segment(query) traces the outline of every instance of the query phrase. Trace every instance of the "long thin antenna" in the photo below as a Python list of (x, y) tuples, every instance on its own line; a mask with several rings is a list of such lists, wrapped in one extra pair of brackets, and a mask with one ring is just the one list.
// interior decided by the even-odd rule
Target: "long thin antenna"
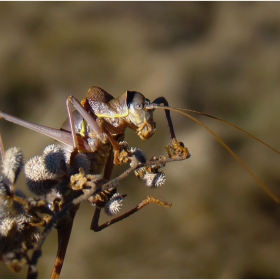
[[(209, 114), (203, 113), (198, 111), (182, 108), (173, 108), (176, 109), (189, 112), (192, 113), (202, 115), (207, 117), (212, 118), (225, 124), (238, 130), (243, 133), (259, 142), (264, 145), (278, 154), (280, 154), (280, 152), (268, 144), (258, 138), (250, 133), (235, 125), (227, 121), (217, 117), (213, 116)], [(171, 108), (173, 107), (168, 107)]]
[(237, 126), (232, 124), (231, 123), (215, 117), (213, 116), (196, 111), (191, 110), (183, 108), (179, 108), (171, 107), (161, 106), (154, 104), (150, 104), (148, 108), (146, 109), (154, 109), (159, 108), (161, 109), (174, 111), (183, 115), (187, 117), (200, 125), (205, 128), (208, 132), (212, 134), (215, 138), (234, 158), (250, 175), (263, 189), (275, 202), (279, 204), (280, 203), (280, 199), (261, 181), (239, 157), (235, 154), (231, 148), (208, 127), (197, 119), (187, 113), (181, 111), (185, 111), (202, 115), (215, 119), (222, 122), (223, 123), (235, 128), (240, 131), (251, 137), (264, 145), (279, 154), (280, 154), (280, 152), (275, 149), (266, 143)]

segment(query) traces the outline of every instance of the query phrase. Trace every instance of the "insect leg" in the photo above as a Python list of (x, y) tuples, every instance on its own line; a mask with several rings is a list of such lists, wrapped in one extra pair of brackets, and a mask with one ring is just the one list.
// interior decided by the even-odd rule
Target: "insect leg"
[(113, 166), (114, 156), (112, 146), (108, 157), (107, 160), (105, 167), (104, 174), (103, 173), (103, 178), (107, 180), (110, 180), (114, 165)]
[(68, 103), (70, 102), (69, 99), (71, 97), (67, 98), (66, 103), (67, 112), (70, 126), (71, 133), (73, 146), (76, 149), (78, 149), (78, 143), (75, 127), (73, 115), (70, 104)]
[[(113, 169), (113, 150), (111, 149), (109, 156), (107, 160), (104, 172), (103, 178), (107, 180), (110, 180)], [(101, 209), (98, 207), (96, 207), (94, 213), (92, 220), (90, 229), (92, 229), (97, 224), (98, 226), (98, 223), (100, 216)]]
[(66, 102), (67, 109), (69, 117), (71, 127), (72, 131), (75, 131), (74, 124), (74, 122), (72, 114), (70, 107), (70, 102), (75, 108), (82, 116), (87, 122), (93, 131), (99, 139), (103, 142), (107, 141), (106, 140), (106, 136), (104, 135), (104, 131), (101, 129), (97, 123), (93, 118), (85, 109), (81, 104), (75, 97), (71, 96), (69, 96)]
[(98, 225), (100, 217), (101, 211), (102, 209), (98, 207), (96, 207), (94, 213), (91, 223), (90, 229), (96, 231), (93, 229), (98, 228)]
[(139, 203), (138, 205), (122, 215), (104, 223), (102, 225), (98, 225), (100, 214), (101, 209), (97, 208), (99, 210), (97, 211), (96, 211), (91, 225), (91, 229), (96, 232), (100, 231), (108, 227), (109, 226), (114, 224), (128, 217), (137, 212), (146, 206), (151, 203), (154, 203), (161, 206), (166, 207), (170, 207), (173, 205), (156, 198), (155, 198), (151, 196), (147, 196), (144, 200)]
[(69, 210), (69, 217), (66, 217), (66, 223), (62, 223), (62, 225), (60, 225), (60, 220), (58, 223), (57, 227), (58, 242), (58, 246), (57, 253), (54, 266), (50, 277), (52, 279), (57, 279), (61, 276), (60, 275), (64, 261), (68, 245), (72, 230), (74, 219), (77, 211), (79, 207), (79, 203), (77, 206)]
[(71, 133), (67, 132), (68, 131), (63, 131), (49, 127), (25, 121), (21, 119), (6, 113), (0, 111), (0, 119), (2, 118), (8, 121), (27, 128), (47, 136), (67, 145), (72, 146), (72, 142)]
[[(165, 110), (165, 114), (167, 119), (169, 129), (171, 137), (172, 145), (172, 149), (170, 149), (170, 145), (166, 147), (168, 153), (170, 157), (173, 157), (182, 156), (186, 158), (190, 157), (190, 154), (188, 150), (184, 145), (183, 143), (178, 141), (176, 138), (174, 129), (171, 117), (170, 110)], [(159, 106), (164, 103), (164, 107), (168, 107), (169, 105), (167, 101), (164, 97), (158, 97), (150, 104), (146, 106), (149, 111), (149, 107), (153, 108), (153, 105)]]
[[(99, 126), (96, 120), (90, 115), (76, 98), (72, 96), (68, 96), (70, 97), (67, 100), (67, 108), (69, 116), (70, 124), (72, 131), (76, 131), (74, 129), (74, 124), (73, 117), (70, 115), (72, 114), (70, 109), (69, 102), (72, 103), (72, 104), (75, 108), (82, 116), (86, 121), (92, 130), (95, 135), (101, 140), (101, 142), (105, 143), (107, 139), (109, 140), (113, 147), (114, 151), (114, 163), (119, 164), (118, 158), (120, 150), (118, 143), (105, 128)], [(72, 135), (74, 144), (76, 142), (75, 137), (77, 136), (73, 135)]]
[[(170, 111), (171, 110), (165, 110), (165, 112), (169, 128), (171, 136), (171, 139), (176, 139), (175, 133), (171, 118)], [(169, 105), (167, 101), (164, 97), (159, 97), (155, 99), (152, 103), (152, 104), (156, 104), (158, 105), (163, 104), (168, 107)]]

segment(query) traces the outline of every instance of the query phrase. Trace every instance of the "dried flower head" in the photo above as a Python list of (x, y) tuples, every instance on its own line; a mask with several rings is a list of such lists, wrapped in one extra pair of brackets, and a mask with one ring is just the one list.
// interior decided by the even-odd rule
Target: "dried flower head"
[[(1, 197), (0, 202), (0, 257), (8, 267), (17, 272), (21, 270), (22, 266), (27, 262), (26, 256), (28, 250), (33, 248), (38, 241), (41, 235), (39, 229), (31, 224), (38, 221), (39, 217), (37, 215), (33, 216), (35, 212), (30, 212), (30, 208), (24, 206), (28, 206), (26, 198), (22, 191), (16, 190), (13, 196)], [(23, 204), (20, 203), (22, 197)], [(19, 199), (17, 202), (15, 198)]]
[(157, 188), (161, 186), (166, 182), (166, 178), (164, 173), (160, 171), (156, 168), (146, 167), (141, 167), (143, 168), (138, 168), (135, 172), (136, 177), (137, 177), (142, 180), (146, 181), (146, 186), (152, 188)]
[(5, 184), (3, 176), (0, 176), (0, 197), (5, 198), (8, 194), (8, 188), (10, 192), (10, 190), (9, 186), (8, 186)]
[(6, 215), (6, 217), (4, 217), (1, 219), (0, 220), (0, 237), (5, 238), (3, 237), (7, 237), (9, 232), (10, 232), (12, 228), (16, 228), (16, 221), (14, 217), (10, 215)]
[(44, 150), (42, 156), (43, 161), (46, 169), (49, 173), (59, 175), (64, 175), (67, 171), (66, 163), (65, 162), (65, 156), (64, 152), (62, 148), (54, 144), (50, 145), (48, 145)]
[(120, 194), (119, 193), (115, 193), (111, 198), (105, 205), (104, 208), (104, 212), (109, 216), (113, 216), (119, 213), (123, 205), (123, 201), (124, 197)]
[(138, 162), (143, 164), (146, 163), (147, 160), (145, 155), (143, 151), (141, 149), (134, 147), (130, 147), (132, 148), (128, 149), (129, 152), (133, 154), (133, 156), (135, 156)]
[(26, 258), (28, 250), (33, 248), (38, 241), (40, 237), (40, 231), (35, 227), (30, 226), (29, 224), (32, 220), (32, 216), (25, 214), (13, 215), (8, 214), (0, 219), (0, 255), (2, 260), (13, 270), (17, 272), (21, 270), (22, 266), (27, 262)]
[(5, 154), (3, 160), (3, 165), (2, 172), (5, 179), (9, 185), (11, 185), (15, 183), (22, 168), (24, 163), (23, 162), (23, 154), (18, 148), (14, 147), (9, 149), (5, 152)]
[(157, 188), (163, 185), (165, 185), (164, 184), (166, 180), (165, 174), (163, 172), (160, 172), (156, 173), (146, 173), (144, 176), (144, 180), (146, 180), (146, 186), (153, 188)]
[(51, 192), (52, 188), (58, 183), (59, 175), (61, 174), (54, 174), (49, 172), (46, 167), (42, 156), (36, 156), (32, 158), (25, 164), (25, 173), (27, 181), (27, 186), (30, 191), (35, 194), (41, 196), (41, 195), (45, 195), (50, 192)]

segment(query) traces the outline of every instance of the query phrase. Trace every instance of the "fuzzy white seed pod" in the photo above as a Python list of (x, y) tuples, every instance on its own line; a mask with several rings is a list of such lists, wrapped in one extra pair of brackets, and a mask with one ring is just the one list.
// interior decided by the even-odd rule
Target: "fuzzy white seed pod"
[(16, 228), (16, 222), (14, 218), (10, 216), (6, 216), (6, 217), (1, 219), (0, 222), (0, 256), (5, 250), (5, 249), (7, 242), (7, 238), (8, 234), (12, 231), (12, 228), (14, 232)]
[(122, 195), (118, 193), (115, 193), (107, 203), (105, 204), (104, 209), (105, 213), (109, 216), (113, 216), (118, 214), (120, 211), (123, 205), (123, 199), (124, 199)]
[(64, 175), (67, 171), (65, 160), (65, 157), (64, 150), (60, 147), (54, 144), (50, 145), (48, 145), (44, 150), (42, 155), (43, 161), (48, 172), (53, 174), (60, 175)]
[(14, 184), (16, 181), (20, 172), (22, 169), (24, 163), (23, 162), (23, 154), (18, 148), (14, 147), (9, 149), (5, 152), (5, 153), (3, 161), (3, 167), (2, 171), (5, 178), (5, 182), (7, 180), (9, 185), (10, 184)]
[(12, 228), (16, 227), (16, 221), (14, 217), (9, 215), (7, 215), (7, 216), (1, 219), (0, 222), (0, 236), (5, 237), (7, 237)]
[(17, 251), (24, 250), (28, 247), (33, 247), (35, 243), (39, 240), (40, 236), (40, 231), (36, 228), (31, 227), (27, 226), (31, 219), (28, 215), (21, 215), (14, 216), (8, 215), (2, 219), (0, 219), (0, 255), (10, 253), (17, 250)]
[(1, 196), (4, 200), (7, 197), (8, 193), (9, 190), (10, 192), (10, 188), (5, 184), (4, 179), (1, 175), (0, 177), (0, 198)]
[(164, 184), (166, 180), (165, 174), (163, 172), (159, 172), (157, 173), (147, 173), (145, 174), (143, 179), (146, 180), (146, 186), (150, 187), (151, 188), (157, 188), (163, 185), (165, 185)]
[(147, 159), (146, 160), (146, 156), (142, 150), (138, 148), (132, 147), (128, 150), (128, 151), (132, 153), (135, 158), (136, 156), (136, 160), (137, 159), (139, 163), (146, 163)]
[(25, 164), (25, 173), (27, 181), (27, 186), (30, 191), (35, 194), (40, 196), (48, 193), (52, 191), (52, 188), (56, 185), (58, 181), (60, 176), (56, 174), (49, 173), (45, 165), (41, 156), (36, 156), (32, 158)]

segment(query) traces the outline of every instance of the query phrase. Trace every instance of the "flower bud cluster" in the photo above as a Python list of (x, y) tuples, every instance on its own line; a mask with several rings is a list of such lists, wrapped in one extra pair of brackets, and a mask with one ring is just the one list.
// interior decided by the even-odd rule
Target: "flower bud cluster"
[(27, 207), (26, 197), (22, 191), (18, 190), (14, 190), (14, 185), (23, 166), (23, 156), (20, 150), (16, 148), (7, 149), (3, 159), (2, 170), (2, 176), (0, 176), (0, 255), (2, 260), (14, 271), (19, 271), (27, 261), (27, 251), (33, 247), (39, 239), (40, 235), (40, 230), (36, 227), (31, 225), (31, 223), (35, 223), (39, 220), (36, 216), (34, 217)]
[(123, 202), (124, 196), (118, 193), (115, 193), (105, 205), (104, 207), (104, 211), (108, 216), (112, 216), (117, 215), (120, 211), (123, 205)]
[(53, 144), (46, 147), (43, 152), (42, 156), (36, 156), (30, 159), (25, 165), (25, 174), (27, 181), (27, 188), (34, 194), (40, 196), (45, 196), (52, 197), (54, 193), (63, 193), (67, 190), (69, 181), (72, 174), (78, 173), (79, 168), (83, 168), (86, 174), (90, 171), (90, 162), (85, 154), (78, 153), (71, 159), (71, 163), (67, 160), (63, 149), (56, 145)]
[(166, 179), (165, 174), (162, 172), (157, 169), (159, 168), (152, 168), (149, 166), (144, 166), (146, 167), (142, 167), (135, 170), (135, 174), (139, 179), (144, 180), (147, 187), (152, 188), (156, 188), (160, 187), (165, 184)]
[[(157, 188), (163, 185), (166, 180), (164, 173), (158, 170), (166, 163), (156, 159), (147, 162), (144, 152), (137, 148), (128, 148), (128, 143), (124, 141), (119, 143), (120, 149), (118, 157), (120, 163), (129, 163), (131, 167), (117, 177), (111, 180), (104, 180), (100, 174), (108, 151), (102, 150), (87, 155), (74, 150), (66, 155), (63, 149), (56, 145), (49, 145), (43, 151), (42, 155), (38, 155), (30, 159), (24, 165), (22, 152), (16, 148), (12, 148), (6, 151), (3, 157), (2, 176), (0, 176), (0, 259), (14, 271), (20, 271), (24, 265), (33, 263), (30, 259), (30, 250), (34, 249), (34, 256), (53, 227), (59, 228), (68, 219), (73, 218), (70, 212), (83, 201), (87, 200), (97, 208), (98, 218), (101, 208), (109, 216), (117, 215), (122, 210), (125, 194), (116, 193), (120, 181), (130, 173), (134, 171), (137, 177), (145, 181), (147, 187)], [(27, 189), (40, 198), (27, 197), (21, 190), (16, 190), (14, 186), (19, 174), (24, 169)], [(105, 227), (134, 213), (139, 208), (135, 208), (108, 222)], [(157, 205), (159, 200), (154, 200)]]
[[(49, 211), (60, 211), (59, 207), (55, 209), (56, 202), (63, 204), (64, 199), (69, 200), (66, 194), (73, 192), (69, 185), (71, 174), (81, 167), (88, 172), (90, 168), (90, 163), (85, 154), (78, 154), (73, 157), (71, 164), (67, 161), (63, 149), (56, 145), (49, 145), (44, 150), (42, 155), (33, 157), (24, 165), (22, 152), (17, 148), (12, 148), (7, 150), (3, 158), (2, 171), (2, 176), (0, 176), (0, 257), (13, 271), (20, 271), (23, 265), (29, 262), (28, 251), (34, 247), (42, 235), (42, 231), (41, 226), (45, 224), (45, 220), (49, 219)], [(23, 168), (26, 178), (26, 184), (29, 191), (41, 198), (37, 203), (35, 199), (29, 198), (21, 191), (14, 188), (18, 176)], [(44, 215), (38, 215), (38, 211)]]

